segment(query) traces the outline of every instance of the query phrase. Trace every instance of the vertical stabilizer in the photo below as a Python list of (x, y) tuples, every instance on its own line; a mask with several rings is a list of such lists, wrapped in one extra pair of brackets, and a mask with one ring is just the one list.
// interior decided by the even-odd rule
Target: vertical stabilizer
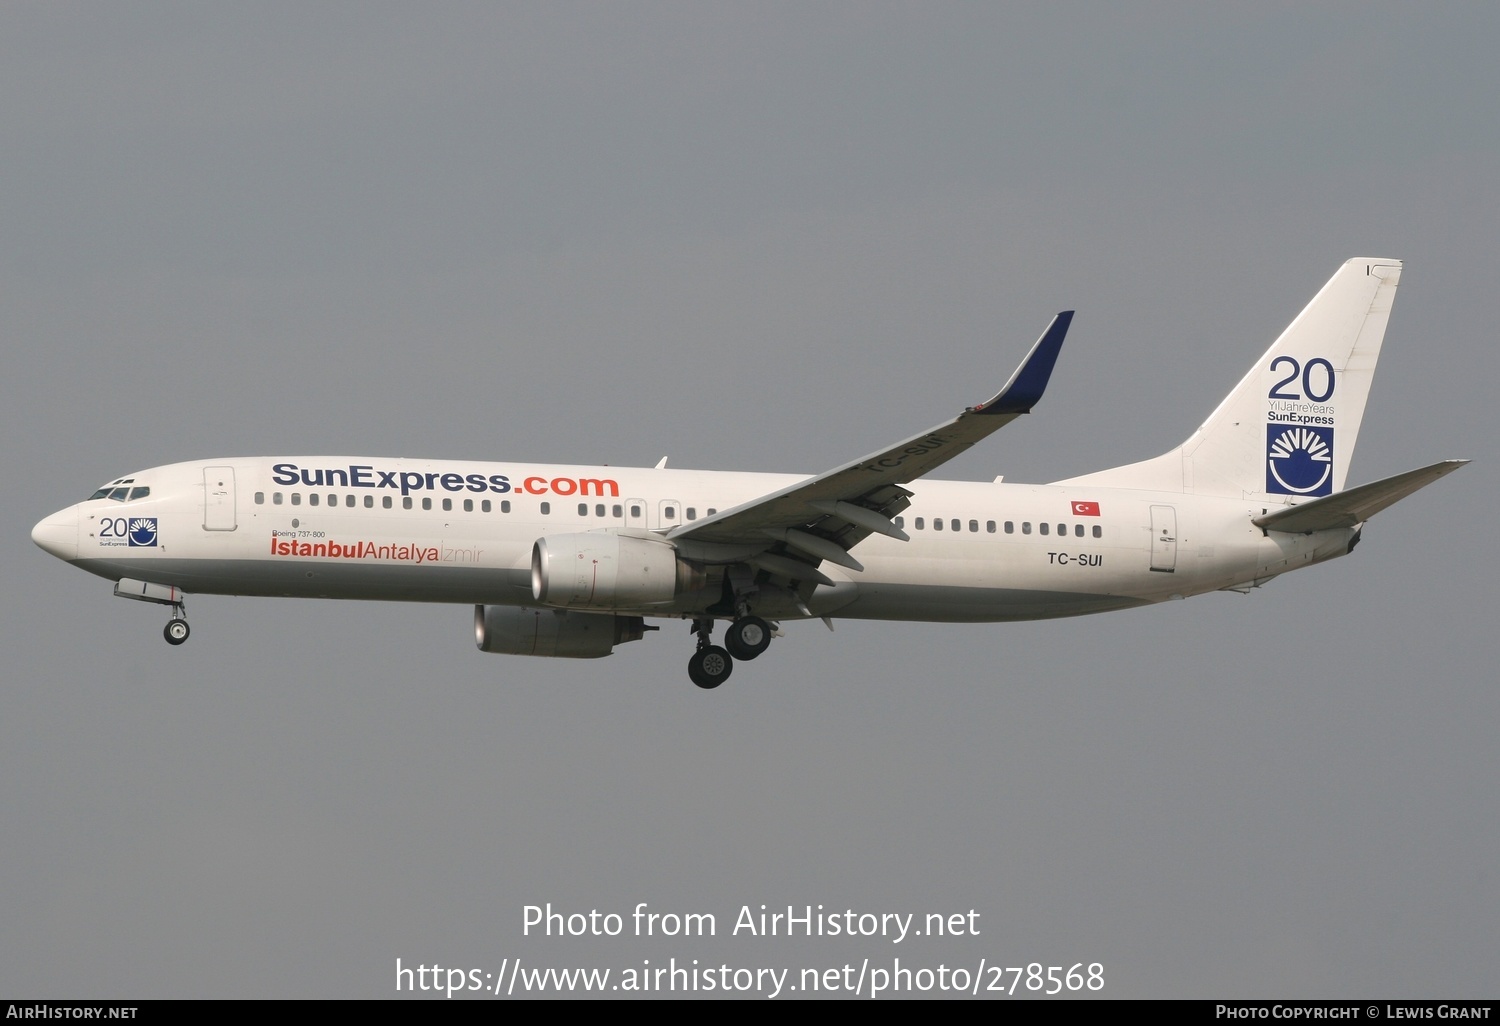
[(1355, 258), (1345, 263), (1200, 427), (1181, 446), (1153, 460), (1075, 478), (1073, 482), (1241, 497), (1262, 497), (1278, 502), (1342, 491), (1400, 275), (1401, 261), (1382, 258)]

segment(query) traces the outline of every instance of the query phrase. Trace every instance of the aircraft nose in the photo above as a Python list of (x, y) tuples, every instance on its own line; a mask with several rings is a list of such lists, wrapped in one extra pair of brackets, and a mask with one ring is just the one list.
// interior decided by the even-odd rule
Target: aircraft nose
[(69, 507), (45, 518), (35, 525), (31, 535), (34, 542), (45, 551), (61, 559), (69, 560), (76, 559), (78, 550), (76, 507)]

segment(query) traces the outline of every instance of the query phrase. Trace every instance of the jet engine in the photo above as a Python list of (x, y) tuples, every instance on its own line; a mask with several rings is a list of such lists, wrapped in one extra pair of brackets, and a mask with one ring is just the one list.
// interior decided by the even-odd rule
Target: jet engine
[(634, 609), (668, 603), (681, 593), (704, 587), (705, 571), (681, 558), (674, 547), (665, 541), (602, 532), (552, 536), (537, 540), (532, 553), (532, 597), (545, 605), (571, 608)]
[(645, 627), (643, 618), (597, 613), (582, 613), (556, 609), (475, 605), (475, 634), (477, 647), (484, 652), (570, 658), (596, 658), (610, 655), (614, 646), (642, 638)]

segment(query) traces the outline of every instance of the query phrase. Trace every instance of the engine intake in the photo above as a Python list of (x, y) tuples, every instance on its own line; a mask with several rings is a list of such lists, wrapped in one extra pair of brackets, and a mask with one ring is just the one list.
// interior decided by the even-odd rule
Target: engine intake
[(561, 535), (539, 539), (534, 545), (532, 556), (532, 595), (538, 602), (557, 607), (607, 609), (637, 609), (671, 602), (679, 594), (704, 586), (704, 571), (679, 557), (675, 548), (668, 542), (602, 532)]
[(609, 655), (615, 645), (640, 639), (645, 631), (644, 618), (597, 613), (581, 613), (564, 610), (524, 607), (475, 605), (475, 634), (477, 647), (483, 652), (570, 658), (597, 658)]

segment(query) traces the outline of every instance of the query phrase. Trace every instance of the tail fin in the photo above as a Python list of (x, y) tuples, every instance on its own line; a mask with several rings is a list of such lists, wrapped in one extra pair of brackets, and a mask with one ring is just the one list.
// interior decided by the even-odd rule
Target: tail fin
[(1346, 262), (1198, 429), (1181, 446), (1152, 460), (1091, 474), (1067, 482), (1240, 497), (1264, 497), (1274, 501), (1327, 495), (1342, 491), (1402, 268), (1400, 260), (1357, 257)]

